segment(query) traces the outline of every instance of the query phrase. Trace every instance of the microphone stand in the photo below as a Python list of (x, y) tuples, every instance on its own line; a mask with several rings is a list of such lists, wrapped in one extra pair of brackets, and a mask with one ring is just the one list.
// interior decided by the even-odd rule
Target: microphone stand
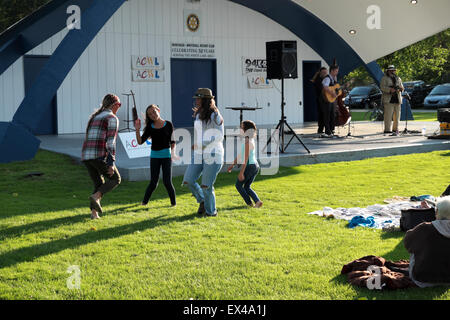
[(352, 135), (351, 130), (352, 121), (351, 110), (351, 99), (352, 99), (350, 95), (349, 96), (349, 108), (350, 118), (348, 124), (348, 132), (346, 136), (344, 137), (349, 138), (359, 138), (363, 139), (365, 137), (363, 136), (356, 136)]

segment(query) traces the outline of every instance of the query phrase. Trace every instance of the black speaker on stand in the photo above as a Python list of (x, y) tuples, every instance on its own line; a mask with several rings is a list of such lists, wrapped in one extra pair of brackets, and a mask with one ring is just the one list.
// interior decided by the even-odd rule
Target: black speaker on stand
[[(280, 152), (283, 154), (293, 139), (296, 138), (301, 143), (308, 153), (312, 153), (310, 151), (287, 122), (284, 112), (285, 103), (284, 96), (284, 79), (297, 78), (297, 45), (296, 41), (276, 41), (272, 42), (266, 42), (267, 75), (267, 79), (281, 79), (281, 118), (276, 128), (279, 130), (280, 146)], [(285, 125), (293, 135), (285, 147), (285, 143), (284, 145)], [(271, 135), (264, 149), (270, 144), (273, 135)]]

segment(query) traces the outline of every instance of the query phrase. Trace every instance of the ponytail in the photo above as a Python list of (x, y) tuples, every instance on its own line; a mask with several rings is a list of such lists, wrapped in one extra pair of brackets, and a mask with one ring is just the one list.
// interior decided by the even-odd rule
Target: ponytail
[(107, 94), (103, 99), (101, 107), (95, 110), (91, 115), (88, 122), (86, 130), (86, 134), (87, 134), (92, 121), (97, 115), (106, 110), (110, 107), (116, 102), (117, 102), (118, 98), (116, 95), (112, 94)]

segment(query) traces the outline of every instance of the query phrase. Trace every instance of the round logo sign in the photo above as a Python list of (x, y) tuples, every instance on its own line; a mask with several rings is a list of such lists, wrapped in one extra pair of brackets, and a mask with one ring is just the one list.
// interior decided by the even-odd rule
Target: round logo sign
[(199, 29), (200, 23), (199, 17), (198, 16), (194, 14), (190, 14), (187, 18), (187, 19), (186, 23), (188, 28), (191, 32), (195, 32)]

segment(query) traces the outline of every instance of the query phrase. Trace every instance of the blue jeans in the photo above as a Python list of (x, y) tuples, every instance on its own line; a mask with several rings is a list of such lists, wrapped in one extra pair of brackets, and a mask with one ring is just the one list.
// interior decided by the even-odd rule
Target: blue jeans
[(243, 198), (247, 205), (252, 205), (251, 198), (256, 203), (260, 200), (257, 194), (251, 189), (251, 185), (253, 182), (259, 171), (259, 165), (253, 164), (247, 164), (247, 165), (244, 171), (244, 181), (237, 180), (235, 185), (237, 190)]
[[(214, 185), (217, 175), (220, 171), (224, 163), (216, 163), (208, 164), (204, 161), (200, 164), (194, 164), (192, 160), (192, 163), (188, 165), (184, 177), (184, 184), (188, 183), (187, 184), (192, 193), (196, 199), (198, 203), (204, 202), (205, 212), (209, 215), (213, 215), (217, 213), (215, 196), (214, 189)], [(202, 176), (201, 187), (196, 181)]]

